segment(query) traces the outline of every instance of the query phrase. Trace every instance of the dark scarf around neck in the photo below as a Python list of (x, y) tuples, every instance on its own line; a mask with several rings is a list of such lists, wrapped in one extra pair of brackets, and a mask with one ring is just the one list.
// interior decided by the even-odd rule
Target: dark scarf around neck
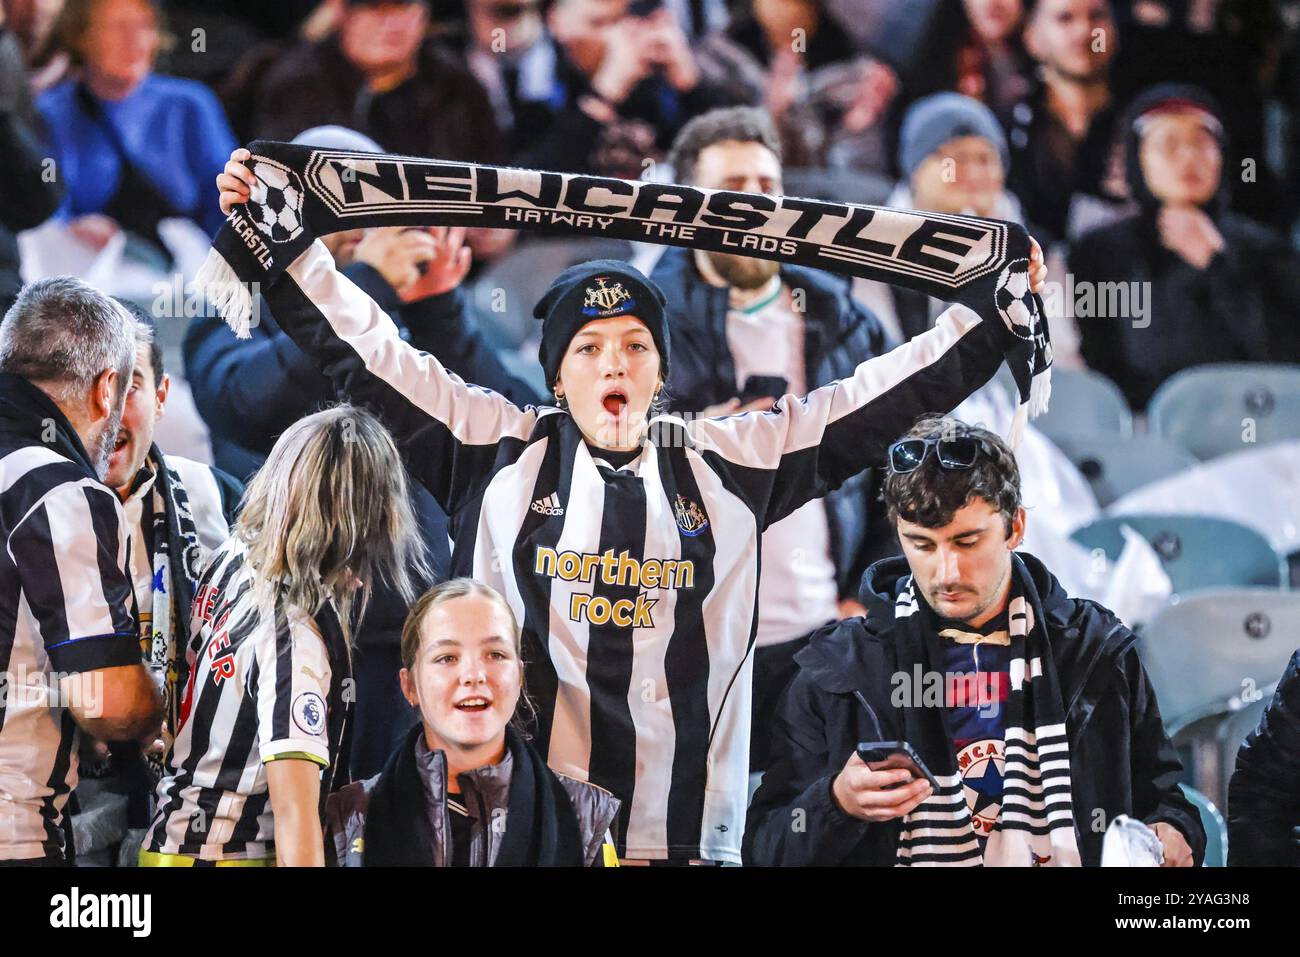
[[(506, 827), (493, 867), (580, 866), (584, 864), (577, 820), (568, 794), (534, 748), (509, 726), (505, 738), (512, 761)], [(420, 772), (416, 752), (423, 725), (417, 724), (390, 758), (370, 796), (364, 830), (364, 866), (432, 866), (435, 860), (433, 834), (428, 811), (428, 797)]]

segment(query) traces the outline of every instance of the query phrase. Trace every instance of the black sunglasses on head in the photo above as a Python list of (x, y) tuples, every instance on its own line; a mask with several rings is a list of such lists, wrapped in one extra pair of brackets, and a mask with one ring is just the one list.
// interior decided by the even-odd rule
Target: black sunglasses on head
[(983, 440), (969, 436), (948, 438), (907, 438), (894, 443), (888, 450), (890, 470), (901, 475), (912, 472), (921, 467), (930, 449), (934, 448), (940, 466), (949, 469), (969, 469), (974, 465), (984, 447)]

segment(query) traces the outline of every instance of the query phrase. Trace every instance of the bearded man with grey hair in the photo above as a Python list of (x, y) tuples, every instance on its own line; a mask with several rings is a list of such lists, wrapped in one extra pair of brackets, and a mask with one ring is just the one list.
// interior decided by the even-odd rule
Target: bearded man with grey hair
[(77, 780), (76, 741), (79, 729), (105, 740), (154, 739), (161, 717), (160, 697), (143, 665), (127, 558), (129, 552), (126, 516), (116, 494), (102, 483), (120, 424), (135, 355), (136, 321), (120, 305), (76, 278), (54, 277), (26, 286), (0, 324), (0, 534), (5, 546), (0, 556), (0, 864), (62, 864), (69, 856), (62, 828), (64, 805)]

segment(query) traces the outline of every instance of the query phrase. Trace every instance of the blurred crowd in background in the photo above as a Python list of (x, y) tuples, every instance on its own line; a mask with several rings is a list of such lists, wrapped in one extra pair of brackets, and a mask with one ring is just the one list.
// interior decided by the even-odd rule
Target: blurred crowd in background
[[(639, 178), (672, 179), (665, 159), (674, 136), (689, 119), (718, 106), (748, 104), (766, 108), (780, 133), (786, 192), (1019, 220), (1052, 252), (1055, 279), (1068, 267), (1076, 282), (1150, 283), (1135, 325), (1076, 306), (1070, 288), (1050, 303), (1059, 362), (1085, 365), (1111, 378), (1138, 412), (1167, 377), (1210, 356), (1222, 362), (1296, 358), (1293, 230), (1296, 214), (1299, 4), (1276, 0), (643, 0), (417, 0), (406, 2), (185, 3), (142, 0), (5, 0), (0, 56), (0, 128), (8, 170), (0, 219), (0, 303), (12, 300), (21, 279), (64, 271), (105, 281), (130, 298), (148, 299), (159, 274), (186, 269), (202, 243), (174, 224), (182, 219), (209, 237), (220, 221), (213, 180), (233, 146), (259, 137), (286, 140), (314, 126), (347, 126), (392, 153)], [(929, 326), (939, 307), (905, 291), (858, 289), (893, 334), (905, 338)], [(1173, 96), (1201, 104), (1211, 120), (1176, 124), (1138, 149), (1137, 107)], [(481, 231), (471, 237), (476, 275), (522, 240), (517, 233)], [(148, 202), (123, 202), (142, 183)], [(518, 333), (507, 316), (498, 344)], [(15, 245), (14, 234), (43, 225), (30, 239)]]

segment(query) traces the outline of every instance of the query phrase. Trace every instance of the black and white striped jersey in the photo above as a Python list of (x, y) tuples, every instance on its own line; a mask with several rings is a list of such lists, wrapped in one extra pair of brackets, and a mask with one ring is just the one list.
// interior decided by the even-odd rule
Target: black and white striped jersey
[(198, 585), (192, 609), (192, 636), (187, 651), (189, 680), (181, 702), (181, 722), (166, 760), (166, 771), (157, 788), (157, 810), (143, 844), (144, 850), (193, 856), (205, 860), (273, 858), (274, 827), (264, 762), (287, 757), (311, 760), (328, 770), (336, 756), (331, 746), (330, 711), (337, 680), (321, 622), (281, 599), (255, 597), (253, 575), (243, 543), (234, 535), (214, 555)]
[(659, 416), (639, 457), (618, 469), (592, 455), (572, 417), (558, 408), (518, 408), (492, 391), (468, 384), (402, 340), (394, 324), (371, 299), (337, 271), (325, 247), (318, 241), (265, 293), (280, 326), (332, 376), (338, 391), (379, 411), (400, 445), (412, 475), (424, 483), (450, 516), (454, 567), (504, 593), (523, 626), (529, 688), (541, 715), (537, 745), (556, 771), (606, 788), (622, 800), (619, 854), (632, 858), (699, 858), (739, 863), (747, 793), (752, 655), (759, 575), (759, 537), (766, 527), (883, 458), (885, 449), (923, 413), (947, 411), (991, 377), (1001, 361), (1005, 333), (962, 306), (949, 309), (933, 330), (802, 398), (786, 395), (771, 412), (691, 421)]
[(128, 538), (125, 515), (116, 495), (97, 480), (79, 442), (54, 403), (23, 379), (0, 373), (0, 530), (5, 546), (0, 556), (0, 781), (0, 860), (17, 860), (59, 855), (63, 847), (61, 820), (66, 801), (77, 780), (76, 743), (78, 729), (59, 692), (58, 677), (141, 662), (127, 562)]

